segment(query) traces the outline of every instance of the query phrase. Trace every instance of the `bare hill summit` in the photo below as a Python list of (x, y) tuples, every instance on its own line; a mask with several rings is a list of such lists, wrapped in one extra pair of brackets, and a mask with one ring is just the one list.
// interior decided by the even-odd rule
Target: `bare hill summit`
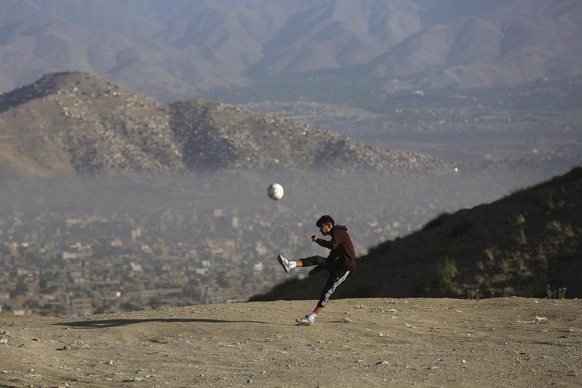
[(150, 99), (106, 80), (89, 74), (73, 72), (46, 75), (37, 82), (0, 96), (0, 176), (17, 177), (40, 177), (63, 176), (87, 173), (96, 174), (177, 172), (187, 170), (244, 169), (254, 168), (317, 169), (330, 168), (336, 170), (371, 169), (391, 173), (407, 170), (451, 170), (451, 166), (445, 162), (424, 154), (396, 151), (388, 151), (361, 144), (322, 128), (316, 128), (274, 115), (255, 113), (234, 106), (202, 100), (192, 100), (167, 104)]

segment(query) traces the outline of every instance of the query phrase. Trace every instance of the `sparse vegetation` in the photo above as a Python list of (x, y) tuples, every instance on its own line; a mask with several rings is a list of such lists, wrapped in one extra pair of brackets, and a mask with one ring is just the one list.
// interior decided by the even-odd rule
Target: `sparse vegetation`
[(575, 237), (575, 232), (572, 226), (568, 224), (567, 225), (563, 225), (560, 221), (556, 220), (552, 220), (548, 225), (548, 229), (553, 231), (559, 234), (563, 235), (568, 238), (572, 238)]
[(497, 257), (500, 252), (498, 248), (494, 247), (490, 247), (485, 249), (484, 254), (487, 259), (489, 263), (491, 263), (495, 261)]
[(550, 191), (545, 194), (544, 206), (547, 213), (550, 214), (554, 212), (559, 211), (563, 209), (566, 203), (562, 200), (556, 200), (555, 198), (555, 194), (551, 191)]
[(525, 216), (522, 214), (520, 213), (515, 216), (515, 221), (516, 225), (520, 226), (525, 224)]
[(537, 266), (543, 271), (547, 270), (548, 266), (548, 259), (545, 253), (545, 248), (541, 245), (537, 246), (537, 251), (535, 257)]
[(526, 272), (527, 268), (527, 261), (526, 257), (522, 254), (517, 254), (514, 258), (518, 272), (521, 274)]
[(509, 274), (511, 267), (511, 262), (509, 259), (505, 258), (504, 258), (499, 261), (499, 268), (502, 274), (507, 275)]
[(516, 241), (520, 244), (523, 245), (527, 245), (528, 241), (527, 242), (527, 237), (523, 228), (520, 228), (516, 237)]
[(436, 270), (437, 284), (442, 285), (446, 285), (450, 283), (450, 282), (457, 272), (457, 267), (454, 259), (452, 258), (446, 257), (443, 262), (438, 262)]

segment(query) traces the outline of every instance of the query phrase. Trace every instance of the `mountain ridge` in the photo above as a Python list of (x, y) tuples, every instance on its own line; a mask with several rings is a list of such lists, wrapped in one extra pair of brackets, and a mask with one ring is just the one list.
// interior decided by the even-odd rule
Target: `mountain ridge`
[(124, 173), (160, 173), (193, 170), (240, 169), (256, 168), (261, 169), (330, 169), (335, 170), (370, 169), (392, 173), (408, 170), (432, 170), (453, 171), (453, 166), (449, 163), (425, 154), (386, 150), (361, 144), (322, 128), (313, 127), (271, 114), (254, 113), (232, 105), (202, 100), (191, 100), (167, 104), (142, 96), (102, 78), (86, 73), (72, 72), (46, 75), (35, 83), (0, 96), (0, 136), (4, 139), (0, 161), (3, 174), (9, 176), (68, 176), (77, 174)]
[(6, 92), (31, 82), (45, 74), (60, 71), (79, 71), (98, 74), (146, 95), (168, 101), (202, 97), (210, 90), (237, 87), (258, 87), (261, 80), (270, 77), (306, 77), (338, 71), (364, 82), (385, 84), (388, 92), (397, 84), (399, 89), (489, 87), (524, 83), (546, 78), (563, 79), (580, 75), (582, 52), (576, 40), (581, 28), (581, 5), (574, 0), (562, 1), (536, 0), (525, 3), (513, 0), (468, 4), (459, 1), (436, 0), (395, 3), (380, 0), (349, 2), (334, 0), (283, 3), (270, 1), (220, 2), (205, 1), (158, 3), (154, 1), (92, 4), (63, 1), (47, 3), (35, 0), (9, 0), (0, 12), (2, 35), (0, 47), (0, 64), (6, 70), (0, 80), (0, 92)]

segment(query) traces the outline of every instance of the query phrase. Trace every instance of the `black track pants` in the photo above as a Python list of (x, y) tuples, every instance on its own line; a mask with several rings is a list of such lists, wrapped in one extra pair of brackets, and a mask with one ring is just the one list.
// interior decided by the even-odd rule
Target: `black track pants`
[(327, 259), (321, 256), (312, 256), (301, 260), (304, 267), (317, 266), (328, 271), (329, 275), (325, 285), (321, 293), (320, 298), (317, 304), (318, 307), (325, 307), (327, 304), (331, 296), (339, 285), (346, 279), (349, 274), (349, 271), (336, 268), (330, 268), (327, 262)]

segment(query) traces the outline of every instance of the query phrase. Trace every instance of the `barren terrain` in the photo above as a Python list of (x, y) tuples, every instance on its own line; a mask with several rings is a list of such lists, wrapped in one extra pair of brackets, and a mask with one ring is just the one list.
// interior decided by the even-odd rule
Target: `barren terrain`
[(545, 385), (576, 386), (582, 384), (582, 325), (580, 300), (512, 298), (475, 300), (445, 299), (344, 299), (333, 301), (311, 327), (299, 327), (293, 320), (309, 311), (313, 303), (309, 301), (284, 301), (203, 305), (71, 318), (21, 317), (0, 315), (0, 386), (18, 387), (113, 386), (306, 386), (541, 386)]

